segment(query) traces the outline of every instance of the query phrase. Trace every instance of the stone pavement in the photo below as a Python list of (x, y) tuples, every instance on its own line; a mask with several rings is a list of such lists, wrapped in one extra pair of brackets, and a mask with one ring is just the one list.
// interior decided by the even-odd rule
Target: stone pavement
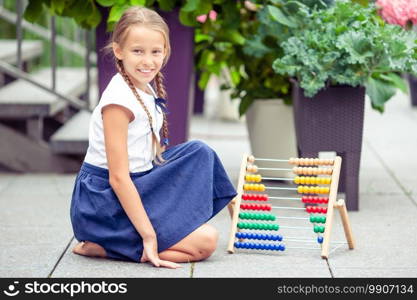
[[(239, 251), (234, 254), (228, 254), (226, 248), (230, 227), (228, 212), (224, 210), (209, 222), (220, 231), (219, 247), (211, 258), (202, 262), (185, 264), (178, 270), (159, 269), (146, 264), (140, 264), (82, 257), (74, 254), (70, 251), (76, 242), (73, 237), (69, 217), (70, 198), (75, 174), (66, 175), (48, 174), (0, 174), (0, 277), (219, 277), (417, 277), (417, 184), (415, 151), (417, 147), (417, 109), (411, 107), (407, 96), (398, 94), (396, 99), (389, 102), (383, 115), (371, 110), (367, 101), (360, 180), (360, 211), (349, 212), (357, 249), (350, 251), (344, 245), (332, 252), (328, 260), (321, 259), (319, 250), (296, 249), (278, 253), (252, 253), (248, 251)], [(194, 117), (191, 127), (191, 138), (203, 140), (216, 150), (223, 162), (232, 180), (236, 184), (242, 152), (250, 152), (245, 124), (241, 122), (227, 122)], [(336, 218), (332, 240), (343, 240), (340, 220)]]

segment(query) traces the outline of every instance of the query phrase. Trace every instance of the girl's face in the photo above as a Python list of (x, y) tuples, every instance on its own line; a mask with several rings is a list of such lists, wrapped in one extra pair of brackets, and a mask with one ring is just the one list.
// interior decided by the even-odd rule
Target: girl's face
[(116, 43), (113, 44), (113, 50), (115, 55), (118, 59), (122, 60), (124, 68), (135, 86), (145, 91), (147, 90), (147, 84), (152, 81), (161, 68), (166, 54), (165, 51), (165, 40), (163, 35), (161, 32), (139, 25), (135, 25), (128, 29), (127, 36), (122, 46)]

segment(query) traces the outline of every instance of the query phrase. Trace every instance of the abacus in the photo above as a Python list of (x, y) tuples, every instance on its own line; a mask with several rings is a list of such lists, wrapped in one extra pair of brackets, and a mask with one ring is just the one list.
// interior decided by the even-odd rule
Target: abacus
[[(354, 240), (344, 199), (336, 200), (342, 159), (338, 155), (333, 159), (305, 158), (276, 159), (256, 158), (251, 155), (244, 154), (240, 170), (237, 189), (237, 196), (229, 203), (228, 208), (232, 219), (231, 230), (228, 248), (228, 253), (234, 253), (235, 249), (269, 250), (282, 251), (289, 249), (314, 249), (321, 250), (321, 258), (328, 258), (329, 254), (330, 241), (333, 219), (334, 208), (338, 209), (340, 214), (346, 239), (347, 241), (333, 242), (340, 245), (347, 244), (350, 249), (354, 249)], [(277, 231), (282, 229), (313, 230), (317, 238), (311, 239), (297, 237), (286, 237), (280, 234), (270, 233), (259, 233), (267, 231)], [(260, 170), (291, 171), (296, 175), (293, 177), (263, 177), (256, 173)], [(276, 215), (269, 213), (273, 210), (286, 211), (301, 210), (311, 215), (302, 217)], [(292, 181), (297, 187), (279, 187), (262, 184), (262, 180)], [(284, 168), (259, 168), (255, 165), (255, 161), (263, 161), (283, 163), (288, 165)], [(274, 206), (268, 203), (269, 198), (275, 201), (291, 201), (300, 203), (302, 207), (286, 206)], [(309, 222), (313, 226), (283, 226), (276, 222), (281, 219), (288, 221)], [(293, 197), (286, 197), (272, 193), (284, 191), (297, 194)], [(286, 246), (286, 241), (302, 245), (293, 247)], [(246, 240), (260, 240), (268, 242), (246, 242)], [(318, 243), (320, 247), (310, 247), (311, 243)], [(259, 193), (259, 192), (271, 191), (271, 195)], [(289, 169), (288, 164), (294, 167)], [(259, 224), (258, 220), (265, 221)], [(254, 230), (257, 232), (248, 232)]]

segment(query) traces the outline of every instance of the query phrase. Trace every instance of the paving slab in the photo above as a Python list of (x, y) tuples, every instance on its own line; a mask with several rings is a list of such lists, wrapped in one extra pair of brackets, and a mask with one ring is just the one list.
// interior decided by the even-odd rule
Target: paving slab
[(144, 264), (106, 259), (85, 257), (71, 253), (71, 249), (76, 245), (77, 241), (74, 239), (57, 267), (54, 271), (51, 277), (55, 278), (62, 277), (75, 277), (79, 278), (94, 277), (110, 277), (155, 278), (184, 278), (191, 277), (191, 272), (192, 264), (182, 264), (182, 268), (175, 269), (157, 268), (154, 267), (149, 264)]
[(69, 219), (69, 202), (67, 197), (63, 197), (58, 191), (57, 182), (53, 174), (41, 175), (15, 175), (4, 188), (0, 190), (0, 218), (1, 222), (0, 229), (1, 242), (0, 253), (0, 277), (47, 277), (53, 269), (72, 238), (72, 230)]

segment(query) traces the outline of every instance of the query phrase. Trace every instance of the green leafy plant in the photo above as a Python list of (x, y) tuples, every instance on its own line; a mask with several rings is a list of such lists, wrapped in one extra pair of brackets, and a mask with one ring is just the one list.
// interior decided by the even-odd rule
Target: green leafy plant
[(278, 0), (251, 1), (251, 10), (244, 1), (229, 1), (228, 7), (223, 7), (226, 11), (224, 16), (223, 10), (219, 10), (219, 17), (214, 21), (208, 21), (196, 30), (196, 51), (198, 59), (198, 68), (201, 72), (200, 87), (204, 89), (209, 79), (213, 74), (218, 76), (224, 73), (228, 74), (228, 83), (224, 84), (222, 88), (232, 90), (231, 97), (240, 100), (239, 112), (242, 116), (256, 99), (263, 99), (282, 98), (286, 103), (290, 103), (290, 91), (291, 87), (288, 75), (277, 74), (272, 68), (273, 62), (283, 54), (280, 43), (289, 37), (289, 27), (296, 27), (302, 24), (305, 15), (300, 8), (307, 10), (314, 8), (322, 9), (327, 7), (333, 0), (322, 1), (318, 0), (302, 0), (296, 1)]
[(407, 31), (398, 26), (387, 24), (379, 17), (373, 4), (366, 7), (347, 1), (340, 0), (331, 8), (321, 11), (314, 9), (312, 11), (304, 10), (307, 14), (302, 26), (290, 27), (290, 33), (291, 37), (282, 43), (284, 55), (276, 59), (273, 64), (273, 68), (278, 74), (291, 76), (296, 78), (307, 97), (312, 97), (319, 91), (327, 86), (340, 84), (354, 86), (365, 86), (367, 95), (371, 98), (372, 107), (383, 113), (385, 103), (395, 94), (397, 88), (407, 92), (406, 84), (400, 75), (407, 72), (417, 74), (417, 36), (415, 32)]
[(45, 11), (45, 7), (53, 15), (63, 16), (72, 18), (82, 27), (88, 29), (95, 28), (100, 24), (102, 17), (99, 7), (105, 7), (109, 8), (109, 15), (106, 21), (108, 26), (108, 30), (110, 31), (126, 9), (131, 6), (142, 6), (160, 9), (164, 11), (170, 11), (175, 8), (179, 8), (179, 18), (182, 24), (189, 26), (199, 26), (196, 17), (203, 14), (207, 14), (216, 4), (221, 6), (230, 1), (224, 0), (64, 0), (29, 0), (29, 3), (25, 10), (24, 18), (31, 22), (36, 22)]

